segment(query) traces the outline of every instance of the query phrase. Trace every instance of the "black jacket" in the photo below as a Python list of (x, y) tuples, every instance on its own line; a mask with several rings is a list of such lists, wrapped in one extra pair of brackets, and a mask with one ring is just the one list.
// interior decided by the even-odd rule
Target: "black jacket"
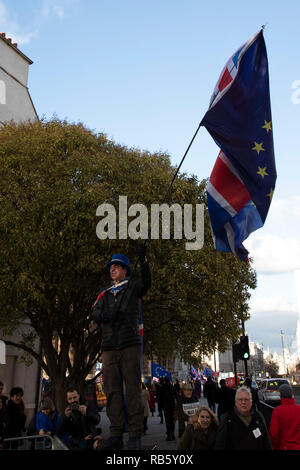
[(197, 397), (193, 394), (190, 398), (183, 396), (185, 395), (182, 395), (177, 398), (177, 406), (176, 406), (178, 418), (178, 433), (180, 438), (184, 432), (186, 427), (186, 423), (188, 422), (189, 418), (189, 416), (184, 412), (183, 408), (183, 404), (187, 404), (196, 403), (198, 402)]
[(174, 414), (175, 406), (175, 401), (176, 393), (174, 389), (172, 384), (169, 382), (165, 382), (167, 383), (164, 383), (161, 389), (161, 400), (162, 406), (164, 409), (164, 411), (171, 411), (171, 409), (173, 414)]
[(6, 420), (4, 406), (1, 410), (0, 408), (0, 447), (1, 445), (1, 440), (2, 440), (7, 437), (6, 434), (6, 427), (7, 425)]
[(218, 404), (218, 417), (219, 417), (228, 411), (234, 409), (235, 403), (235, 391), (225, 385), (217, 389), (216, 400)]
[(73, 410), (69, 419), (66, 415), (65, 412), (63, 412), (59, 422), (58, 427), (56, 433), (60, 438), (68, 434), (69, 439), (70, 443), (70, 449), (80, 449), (80, 443), (84, 438), (90, 434), (94, 436), (97, 435), (96, 425), (100, 423), (100, 418), (99, 413), (88, 404), (87, 405), (87, 412), (85, 416), (78, 410)]
[(217, 432), (216, 428), (211, 426), (208, 431), (208, 434), (205, 434), (199, 430), (195, 430), (193, 424), (188, 424), (180, 440), (178, 445), (177, 450), (213, 450), (215, 444)]
[(212, 379), (208, 378), (207, 382), (204, 384), (203, 391), (204, 397), (205, 397), (210, 401), (215, 402), (217, 390), (217, 388), (216, 384)]
[(20, 437), (25, 429), (26, 416), (24, 413), (24, 404), (18, 405), (15, 403), (10, 399), (9, 399), (4, 409), (4, 418), (6, 422), (6, 437), (9, 438)]
[(234, 411), (229, 411), (222, 417), (218, 431), (215, 448), (217, 450), (271, 450), (272, 448), (269, 435), (263, 415), (258, 411), (251, 412), (252, 419), (248, 426), (244, 423), (238, 415), (235, 407)]
[(138, 281), (134, 280), (130, 280), (129, 285), (125, 284), (123, 288), (114, 294), (112, 290), (108, 290), (98, 301), (95, 306), (93, 312), (93, 320), (102, 327), (102, 351), (117, 350), (137, 344), (141, 344), (141, 338), (139, 328), (139, 301), (147, 292), (151, 284), (151, 275), (149, 266), (146, 260), (141, 266), (141, 279)]

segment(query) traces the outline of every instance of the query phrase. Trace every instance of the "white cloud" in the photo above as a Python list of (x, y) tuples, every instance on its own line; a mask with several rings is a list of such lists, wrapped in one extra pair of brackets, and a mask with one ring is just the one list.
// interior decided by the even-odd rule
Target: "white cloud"
[[(264, 345), (264, 349), (270, 348), (271, 352), (278, 352), (280, 355), (282, 349), (280, 332), (283, 331), (285, 336), (285, 343), (289, 346), (291, 353), (295, 351), (296, 345), (296, 333), (298, 314), (296, 311), (292, 310), (292, 306), (288, 306), (289, 310), (283, 311), (256, 311), (246, 323), (245, 327), (251, 341), (257, 342)], [(264, 304), (262, 304), (262, 308), (265, 308)], [(280, 308), (284, 308), (281, 304)]]
[(53, 15), (60, 19), (60, 20), (64, 19), (65, 14), (62, 2), (57, 0), (44, 0), (43, 8), (42, 11), (42, 15), (47, 16)]
[(256, 232), (250, 235), (249, 239), (245, 241), (245, 245), (254, 261), (253, 265), (256, 270), (261, 273), (268, 273), (268, 274), (292, 271), (300, 268), (300, 195), (295, 195), (289, 199), (273, 199), (271, 204), (269, 213), (264, 226)]
[(296, 303), (287, 300), (283, 298), (281, 294), (270, 297), (262, 297), (258, 298), (256, 297), (252, 297), (249, 302), (249, 306), (251, 310), (252, 314), (258, 313), (269, 312), (289, 312), (298, 313), (298, 308)]
[(273, 199), (271, 204), (269, 213), (268, 217), (271, 217), (272, 219), (281, 220), (285, 218), (289, 218), (292, 217), (298, 219), (300, 222), (300, 195), (296, 195), (289, 199)]
[(13, 41), (14, 42), (15, 42), (19, 45), (24, 45), (29, 43), (32, 38), (36, 35), (36, 32), (32, 32), (25, 34), (16, 33), (15, 31), (6, 30), (6, 37), (11, 37)]
[(8, 11), (6, 7), (3, 3), (4, 2), (0, 2), (0, 20), (1, 22), (6, 21), (8, 15)]
[(17, 42), (19, 46), (28, 44), (32, 38), (36, 36), (41, 28), (43, 20), (55, 18), (62, 22), (65, 18), (66, 12), (69, 9), (74, 7), (78, 0), (43, 0), (41, 7), (32, 16), (32, 22), (31, 31), (26, 32), (18, 19), (14, 13), (13, 9), (9, 9), (4, 2), (0, 0), (0, 19), (1, 31), (6, 33), (6, 37), (11, 37), (13, 42)]
[(261, 273), (276, 273), (292, 271), (300, 268), (300, 239), (292, 237), (282, 237), (275, 235), (268, 235), (264, 236), (257, 236), (251, 240), (248, 240), (245, 244), (250, 253), (250, 255), (253, 259), (253, 266), (255, 270)]
[(251, 292), (251, 297), (249, 301), (250, 319), (246, 322), (245, 327), (252, 341), (264, 344), (264, 349), (270, 348), (271, 352), (276, 351), (281, 354), (281, 344), (280, 331), (284, 331), (286, 343), (290, 347), (291, 351), (295, 349), (297, 322), (300, 316), (300, 312), (297, 300), (297, 284), (295, 281), (295, 272), (285, 272), (283, 273), (271, 273), (266, 274), (258, 273), (257, 278), (257, 288)]
[(43, 0), (43, 6), (41, 12), (42, 15), (46, 17), (55, 17), (61, 20), (65, 19), (66, 13), (66, 12), (72, 8), (73, 9), (78, 2), (78, 0)]
[(2, 1), (0, 1), (0, 17), (1, 31), (6, 33), (6, 37), (10, 37), (12, 40), (12, 42), (16, 42), (20, 45), (27, 44), (31, 39), (31, 38), (35, 36), (36, 32), (30, 31), (32, 32), (25, 33), (20, 31), (20, 27), (17, 20)]

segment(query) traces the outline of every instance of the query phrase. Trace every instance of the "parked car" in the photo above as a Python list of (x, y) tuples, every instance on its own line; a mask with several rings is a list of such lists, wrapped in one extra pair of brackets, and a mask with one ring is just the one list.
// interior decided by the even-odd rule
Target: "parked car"
[(288, 379), (280, 378), (269, 378), (263, 380), (260, 388), (258, 392), (259, 399), (264, 402), (271, 405), (275, 406), (280, 403), (280, 396), (279, 387), (283, 384), (287, 384), (291, 385)]

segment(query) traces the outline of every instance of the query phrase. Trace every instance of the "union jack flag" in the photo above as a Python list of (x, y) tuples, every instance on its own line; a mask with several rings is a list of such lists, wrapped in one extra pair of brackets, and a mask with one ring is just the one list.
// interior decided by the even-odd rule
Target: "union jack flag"
[(230, 84), (235, 78), (237, 74), (238, 70), (239, 61), (242, 52), (246, 50), (253, 41), (257, 35), (254, 35), (233, 54), (227, 62), (221, 73), (218, 81), (216, 85), (212, 96), (210, 100), (209, 106), (211, 107), (216, 104), (223, 95)]

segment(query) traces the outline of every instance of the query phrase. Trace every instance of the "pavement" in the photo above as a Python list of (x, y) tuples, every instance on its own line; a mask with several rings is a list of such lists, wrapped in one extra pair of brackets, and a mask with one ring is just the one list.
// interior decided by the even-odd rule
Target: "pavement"
[[(142, 436), (142, 450), (150, 450), (155, 448), (155, 450), (177, 450), (177, 446), (179, 441), (178, 436), (178, 421), (175, 422), (175, 440), (171, 441), (166, 441), (167, 433), (166, 435), (166, 430), (165, 419), (162, 425), (160, 422), (160, 417), (158, 416), (157, 407), (153, 417), (150, 412), (147, 423), (148, 427), (148, 430), (145, 435)], [(104, 409), (100, 412), (101, 420), (99, 426), (102, 430), (102, 438), (109, 438), (109, 430), (110, 422), (106, 414), (106, 408), (102, 408)], [(128, 433), (124, 433), (123, 438), (125, 448), (127, 445), (128, 437)], [(202, 397), (199, 404), (207, 406), (207, 399)]]

